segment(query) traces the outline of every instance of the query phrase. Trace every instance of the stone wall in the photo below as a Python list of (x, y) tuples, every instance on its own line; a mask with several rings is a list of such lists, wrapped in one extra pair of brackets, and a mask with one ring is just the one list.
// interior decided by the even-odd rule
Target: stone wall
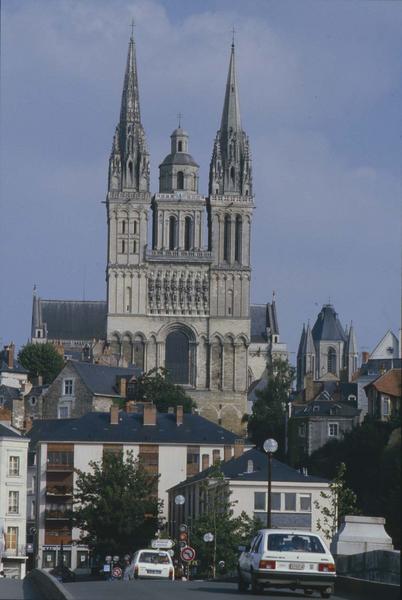
[(399, 585), (400, 581), (400, 552), (393, 550), (374, 550), (369, 552), (349, 555), (340, 555), (336, 557), (337, 574), (367, 580), (395, 584)]
[[(45, 397), (43, 398), (42, 411), (42, 418), (58, 418), (60, 406), (70, 406), (70, 418), (79, 417), (93, 410), (92, 393), (81, 380), (72, 364), (68, 362), (50, 386)], [(73, 393), (70, 395), (64, 395), (64, 379), (73, 379)]]

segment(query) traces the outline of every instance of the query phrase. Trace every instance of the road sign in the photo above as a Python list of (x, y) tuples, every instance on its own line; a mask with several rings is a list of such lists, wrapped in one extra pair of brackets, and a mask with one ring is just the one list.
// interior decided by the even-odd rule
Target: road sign
[(155, 549), (170, 549), (173, 547), (174, 543), (171, 539), (155, 539), (151, 541), (151, 547)]
[(186, 547), (187, 547), (187, 542), (185, 541), (179, 541), (179, 547), (182, 549)]
[(186, 524), (181, 524), (179, 527), (179, 531), (182, 532), (187, 532), (188, 528)]
[(112, 571), (112, 574), (114, 578), (121, 578), (122, 574), (122, 570), (119, 566), (115, 566)]
[(209, 532), (203, 536), (204, 543), (205, 542), (212, 542), (214, 538), (213, 534)]
[(195, 551), (192, 547), (188, 546), (187, 546), (181, 550), (181, 557), (183, 561), (190, 562), (194, 560), (196, 555)]
[(180, 532), (179, 535), (179, 540), (184, 541), (186, 541), (188, 538), (187, 532)]

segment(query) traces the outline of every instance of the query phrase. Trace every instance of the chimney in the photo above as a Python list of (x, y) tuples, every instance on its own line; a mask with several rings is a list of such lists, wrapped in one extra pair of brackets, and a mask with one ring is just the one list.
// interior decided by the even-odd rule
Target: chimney
[(14, 365), (14, 351), (15, 347), (12, 341), (9, 346), (6, 348), (7, 352), (7, 364), (9, 369), (13, 369)]
[(155, 426), (156, 424), (156, 407), (155, 405), (151, 403), (146, 403), (148, 404), (144, 404), (143, 421), (143, 425), (146, 426)]
[(362, 364), (366, 364), (367, 363), (369, 359), (370, 353), (366, 351), (362, 352)]
[(118, 385), (119, 395), (123, 398), (125, 398), (127, 394), (127, 381), (124, 377), (120, 377), (120, 378), (118, 381)]
[(119, 421), (119, 406), (117, 405), (111, 405), (110, 410), (110, 424), (113, 425), (118, 425)]
[(178, 426), (183, 425), (183, 407), (182, 405), (178, 405), (176, 408), (176, 425)]
[(244, 450), (244, 439), (240, 438), (235, 440), (234, 451), (234, 458), (238, 458), (243, 454)]

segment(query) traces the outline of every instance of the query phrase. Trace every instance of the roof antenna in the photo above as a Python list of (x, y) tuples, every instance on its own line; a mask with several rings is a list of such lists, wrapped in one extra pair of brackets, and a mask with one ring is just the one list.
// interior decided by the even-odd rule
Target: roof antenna
[(181, 128), (181, 120), (183, 116), (181, 112), (180, 111), (177, 115), (178, 121), (178, 128)]
[(132, 18), (130, 26), (131, 28), (131, 40), (133, 40), (134, 36), (134, 32), (135, 22), (134, 18)]
[(235, 35), (236, 31), (234, 25), (232, 28), (232, 48), (234, 48), (235, 44)]

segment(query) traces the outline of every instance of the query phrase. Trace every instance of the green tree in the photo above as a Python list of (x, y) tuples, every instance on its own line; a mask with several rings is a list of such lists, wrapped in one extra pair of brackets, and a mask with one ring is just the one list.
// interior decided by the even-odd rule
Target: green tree
[(320, 495), (322, 502), (316, 500), (314, 503), (315, 508), (320, 511), (322, 516), (317, 521), (317, 529), (322, 531), (327, 538), (333, 538), (340, 525), (342, 516), (356, 514), (359, 512), (356, 506), (356, 495), (352, 490), (348, 488), (345, 482), (345, 477), (346, 467), (345, 463), (341, 463), (338, 467), (334, 478), (329, 485), (329, 492), (320, 491)]
[(64, 360), (53, 344), (49, 343), (39, 344), (33, 344), (29, 343), (22, 348), (18, 355), (18, 359), (22, 366), (29, 371), (29, 379), (42, 375), (44, 384), (49, 384), (53, 381), (64, 366)]
[(257, 399), (254, 403), (251, 416), (247, 419), (248, 423), (248, 433), (250, 438), (257, 447), (262, 448), (264, 441), (268, 438), (274, 438), (278, 443), (278, 458), (285, 458), (285, 428), (286, 408), (289, 398), (289, 394), (295, 375), (295, 370), (286, 360), (280, 359), (275, 359), (272, 363), (267, 366), (268, 375), (267, 382), (267, 386), (262, 390), (256, 392)]
[[(194, 522), (191, 529), (191, 543), (197, 550), (197, 556), (201, 563), (200, 568), (201, 573), (215, 576), (219, 562), (224, 561), (226, 570), (231, 571), (235, 569), (238, 557), (238, 546), (248, 542), (261, 525), (260, 520), (252, 519), (243, 511), (239, 517), (233, 517), (233, 509), (235, 502), (230, 499), (231, 493), (219, 465), (215, 465), (211, 470), (207, 478), (201, 486), (201, 514)], [(203, 538), (206, 533), (213, 533), (213, 542), (205, 542)]]
[(180, 385), (175, 384), (171, 379), (167, 370), (163, 368), (155, 368), (137, 378), (137, 399), (150, 401), (155, 404), (159, 412), (168, 412), (168, 408), (182, 405), (184, 412), (190, 413), (196, 405), (193, 400)]
[(162, 503), (157, 498), (158, 475), (149, 474), (139, 460), (135, 460), (131, 451), (124, 459), (123, 452), (118, 453), (106, 452), (102, 461), (91, 461), (89, 465), (92, 471), (86, 472), (76, 469), (77, 479), (74, 491), (72, 518), (73, 524), (82, 530), (82, 539), (96, 555), (104, 556), (110, 554), (122, 555), (148, 545), (159, 526), (159, 515)]

